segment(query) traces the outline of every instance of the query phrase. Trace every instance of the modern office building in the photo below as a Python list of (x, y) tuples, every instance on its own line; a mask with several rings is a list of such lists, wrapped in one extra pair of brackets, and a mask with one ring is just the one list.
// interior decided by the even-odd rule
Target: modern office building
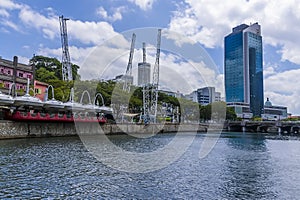
[(249, 105), (250, 109), (254, 116), (261, 116), (264, 107), (263, 80), (263, 61), (262, 42), (261, 29), (259, 23), (255, 23), (250, 25), (242, 24), (232, 29), (232, 33), (231, 33), (225, 37), (224, 46), (225, 51), (224, 54), (225, 57), (224, 62), (225, 83), (226, 103), (240, 103), (244, 105)]
[(7, 94), (9, 93), (9, 89), (12, 88), (16, 90), (15, 92), (19, 95), (23, 93), (26, 91), (27, 83), (27, 79), (29, 79), (33, 84), (34, 76), (34, 70), (33, 66), (19, 63), (18, 61), (18, 57), (14, 55), (13, 61), (8, 60), (0, 58), (0, 85), (1, 83), (0, 91)]
[(217, 101), (219, 101), (221, 100), (221, 96), (220, 92), (216, 92), (215, 89), (215, 87), (203, 87), (205, 88), (200, 88), (187, 95), (185, 95), (185, 98), (192, 101), (196, 102), (202, 105), (207, 105)]
[(215, 89), (215, 87), (205, 87), (197, 90), (197, 99), (199, 104), (203, 105), (207, 105), (217, 101), (220, 101), (221, 97), (221, 96), (220, 92), (216, 92)]
[(194, 91), (189, 94), (184, 95), (184, 98), (191, 101), (196, 102), (198, 102), (198, 93), (196, 89), (195, 91)]

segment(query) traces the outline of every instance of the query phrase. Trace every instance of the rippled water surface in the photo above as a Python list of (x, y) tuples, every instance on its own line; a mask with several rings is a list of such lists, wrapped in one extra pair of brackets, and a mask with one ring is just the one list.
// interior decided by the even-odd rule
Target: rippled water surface
[[(198, 158), (200, 146), (204, 139), (204, 135), (197, 135), (192, 145), (179, 160), (163, 169), (148, 173), (128, 173), (111, 169), (95, 159), (86, 149), (78, 137), (5, 140), (0, 141), (0, 199), (8, 198), (17, 199), (41, 198), (84, 199), (158, 199), (281, 199), (298, 199), (300, 195), (300, 141), (294, 138), (289, 140), (267, 139), (263, 137), (238, 133), (228, 133), (222, 135), (217, 144), (208, 156), (203, 159)], [(125, 149), (146, 152), (162, 147), (171, 141), (174, 136), (173, 134), (162, 134), (148, 139), (135, 139), (125, 136), (111, 136), (111, 141)], [(188, 134), (181, 139), (191, 136)]]

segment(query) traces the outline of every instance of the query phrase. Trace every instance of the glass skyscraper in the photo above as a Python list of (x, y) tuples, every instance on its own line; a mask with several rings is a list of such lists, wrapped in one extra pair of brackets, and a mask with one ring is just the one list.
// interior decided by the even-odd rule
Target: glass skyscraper
[(225, 75), (225, 82), (226, 102), (229, 103), (235, 102), (249, 104), (250, 106), (250, 110), (253, 114), (253, 116), (260, 116), (263, 112), (264, 99), (263, 90), (263, 70), (262, 39), (260, 26), (257, 22), (250, 25), (242, 24), (234, 28), (230, 34), (225, 37), (224, 45), (225, 67), (224, 71)]

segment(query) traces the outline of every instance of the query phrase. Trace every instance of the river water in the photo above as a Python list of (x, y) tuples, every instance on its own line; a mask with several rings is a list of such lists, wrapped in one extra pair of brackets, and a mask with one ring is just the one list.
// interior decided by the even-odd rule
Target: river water
[[(110, 168), (95, 159), (86, 149), (79, 137), (44, 138), (9, 140), (0, 140), (0, 199), (124, 199), (263, 199), (298, 199), (300, 195), (300, 141), (296, 138), (277, 139), (239, 133), (226, 133), (221, 136), (212, 151), (203, 159), (199, 159), (199, 144), (204, 141), (205, 134), (198, 134), (191, 145), (183, 155), (173, 163), (162, 169), (146, 173), (127, 173)], [(127, 136), (110, 136), (110, 140), (123, 148), (134, 149), (135, 145), (140, 151), (144, 146), (145, 151), (170, 142), (175, 134), (161, 134), (154, 137), (143, 139), (133, 139)], [(192, 137), (188, 133), (185, 137)]]

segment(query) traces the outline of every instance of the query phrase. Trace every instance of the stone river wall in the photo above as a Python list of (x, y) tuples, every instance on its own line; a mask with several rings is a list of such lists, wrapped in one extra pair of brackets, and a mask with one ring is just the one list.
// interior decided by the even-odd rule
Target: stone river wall
[(37, 137), (58, 136), (71, 136), (81, 134), (120, 134), (129, 133), (150, 134), (175, 132), (179, 131), (184, 132), (198, 131), (199, 132), (204, 132), (208, 129), (205, 125), (185, 124), (159, 124), (149, 125), (125, 124), (108, 124), (100, 125), (96, 123), (68, 123), (28, 122), (18, 122), (2, 120), (0, 122), (0, 139), (19, 138)]

